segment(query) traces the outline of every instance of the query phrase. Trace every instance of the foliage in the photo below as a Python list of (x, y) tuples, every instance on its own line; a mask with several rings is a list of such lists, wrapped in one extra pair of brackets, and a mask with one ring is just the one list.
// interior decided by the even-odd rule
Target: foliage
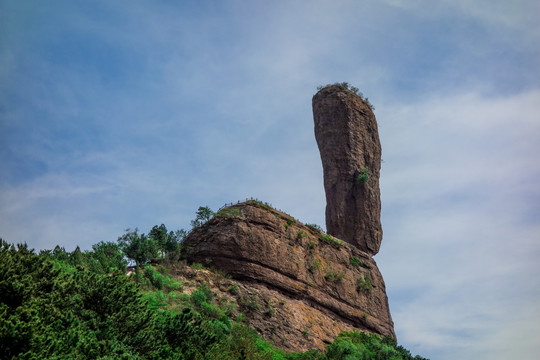
[(342, 281), (345, 276), (345, 274), (343, 273), (332, 271), (326, 273), (325, 278), (329, 281), (337, 283), (338, 282)]
[(235, 283), (229, 287), (227, 291), (231, 293), (232, 294), (237, 294), (238, 292), (238, 285), (239, 284)]
[(288, 218), (286, 224), (285, 223), (285, 228), (288, 229), (289, 227), (289, 226), (297, 224), (296, 223), (296, 221), (292, 218)]
[(320, 270), (322, 266), (321, 262), (317, 260), (314, 260), (310, 265), (309, 263), (308, 269), (309, 271), (314, 272), (316, 270)]
[(363, 185), (366, 183), (369, 178), (369, 170), (367, 167), (363, 167), (360, 171), (356, 177), (358, 184)]
[(362, 266), (364, 265), (362, 261), (357, 257), (356, 256), (352, 256), (350, 259), (350, 264), (356, 267)]
[(138, 267), (146, 264), (150, 262), (156, 262), (165, 259), (174, 260), (179, 257), (180, 249), (180, 244), (186, 234), (185, 230), (179, 230), (175, 232), (167, 232), (166, 226), (162, 224), (159, 226), (154, 226), (151, 230), (148, 235), (138, 233), (138, 229), (132, 230), (128, 229), (125, 234), (118, 238), (117, 242), (119, 247), (126, 257), (134, 261)]
[(204, 265), (203, 264), (194, 262), (194, 263), (191, 264), (191, 268), (196, 270), (200, 270), (205, 269)]
[(69, 265), (55, 266), (56, 260), (52, 260), (45, 255), (36, 255), (24, 245), (13, 246), (1, 241), (0, 249), (0, 359), (20, 358), (35, 359), (63, 358), (184, 359), (194, 358), (205, 352), (207, 348), (219, 340), (214, 334), (202, 326), (202, 319), (189, 309), (180, 314), (152, 310), (147, 302), (143, 300), (135, 284), (122, 274), (109, 275), (93, 273), (80, 267), (65, 271)]
[(401, 360), (428, 360), (418, 356), (412, 357), (409, 351), (400, 346), (398, 346), (394, 339), (388, 337), (382, 338), (377, 335), (353, 331), (344, 331), (330, 344), (327, 347), (326, 353), (327, 359), (338, 360), (347, 360), (351, 359), (366, 360), (390, 359)]
[(372, 290), (373, 286), (372, 287), (371, 281), (369, 275), (366, 274), (357, 280), (357, 288), (369, 291)]
[(251, 199), (253, 200), (248, 200), (246, 203), (263, 209), (268, 210), (273, 210), (273, 206), (267, 202), (263, 202), (258, 200), (255, 200)]
[[(25, 245), (11, 245), (0, 239), (0, 359), (59, 359), (63, 358), (130, 359), (263, 359), (304, 360), (367, 359), (426, 360), (419, 356), (413, 357), (392, 339), (356, 332), (344, 332), (322, 352), (315, 350), (298, 353), (287, 353), (272, 346), (244, 323), (246, 316), (238, 312), (236, 304), (215, 296), (207, 284), (202, 283), (191, 294), (183, 293), (183, 288), (165, 266), (147, 264), (151, 259), (165, 264), (170, 255), (175, 253), (185, 232), (169, 233), (163, 225), (153, 227), (147, 236), (130, 230), (116, 242), (101, 242), (93, 246), (91, 251), (82, 251), (77, 247), (72, 253), (59, 246), (36, 254)], [(227, 291), (238, 296), (239, 309), (249, 312), (262, 310), (258, 298), (252, 294), (242, 293), (235, 282)], [(139, 262), (135, 276), (125, 276), (126, 257)], [(324, 276), (330, 281), (342, 281), (344, 274), (331, 271)], [(264, 311), (265, 316), (274, 316), (275, 308), (267, 299)], [(369, 277), (362, 277), (357, 283), (359, 287), (370, 285)], [(340, 241), (327, 235), (329, 239), (322, 240), (333, 244)], [(312, 265), (318, 269), (322, 266), (316, 260)], [(358, 259), (351, 257), (351, 263), (354, 267)], [(309, 337), (309, 331), (304, 328), (303, 335)]]
[(163, 274), (155, 269), (151, 265), (147, 264), (144, 268), (144, 276), (148, 281), (148, 285), (155, 289), (159, 290), (163, 290), (168, 293), (168, 292), (180, 290), (183, 288), (181, 283), (180, 283), (175, 279), (171, 277), (167, 274)]
[(343, 83), (339, 83), (329, 84), (325, 86), (318, 86), (317, 88), (318, 92), (327, 86), (332, 85), (337, 85), (343, 87), (343, 88), (352, 92), (357, 95), (370, 107), (372, 111), (376, 108), (370, 103), (368, 98), (364, 96), (362, 92), (360, 92), (358, 88), (351, 85), (347, 82), (341, 82)]
[(118, 242), (122, 250), (129, 259), (135, 261), (137, 267), (144, 265), (150, 261), (158, 259), (159, 255), (159, 246), (157, 241), (153, 237), (142, 234), (138, 234), (138, 229), (133, 230), (127, 229), (125, 234), (118, 238)]
[(208, 207), (206, 206), (202, 207), (203, 206), (199, 207), (196, 213), (196, 218), (190, 222), (193, 229), (201, 226), (213, 218), (216, 214)]
[(326, 234), (320, 234), (319, 239), (329, 244), (338, 249), (342, 247), (344, 243), (343, 241), (335, 238), (330, 235)]
[(117, 272), (124, 273), (127, 265), (124, 254), (117, 243), (111, 242), (100, 242), (92, 246), (92, 251), (87, 251), (81, 252), (80, 248), (77, 246), (73, 252), (68, 252), (62, 247), (57, 246), (52, 250), (44, 250), (40, 252), (40, 256), (76, 267), (81, 267), (89, 270), (95, 273), (104, 274), (119, 271)]
[(315, 224), (305, 224), (305, 226), (309, 228), (315, 232), (316, 233), (323, 233), (323, 230), (319, 225)]
[(219, 216), (229, 218), (235, 218), (239, 216), (240, 214), (240, 209), (234, 208), (225, 208), (220, 210), (219, 210), (216, 215), (217, 216)]

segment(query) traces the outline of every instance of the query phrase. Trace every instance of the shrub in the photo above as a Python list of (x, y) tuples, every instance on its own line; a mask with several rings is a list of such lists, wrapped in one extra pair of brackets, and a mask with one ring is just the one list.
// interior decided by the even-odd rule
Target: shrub
[(358, 258), (354, 256), (350, 258), (350, 262), (352, 266), (358, 267), (364, 265), (362, 261)]
[(366, 183), (369, 178), (369, 174), (368, 173), (369, 169), (367, 167), (363, 167), (360, 171), (356, 178), (358, 184), (363, 185)]
[(315, 224), (305, 224), (305, 226), (312, 230), (316, 233), (323, 233), (323, 230), (319, 225)]
[(200, 263), (197, 263), (195, 262), (191, 264), (191, 268), (197, 270), (202, 270), (206, 268)]
[(239, 216), (240, 214), (240, 210), (236, 208), (225, 208), (223, 209), (218, 211), (216, 215), (217, 216), (219, 216), (229, 218), (235, 218)]
[(366, 274), (357, 280), (357, 287), (358, 289), (362, 289), (368, 291), (372, 290), (373, 287), (371, 283), (369, 275)]
[(239, 284), (235, 283), (228, 288), (228, 292), (230, 292), (232, 294), (237, 294), (238, 290), (238, 285)]
[(308, 269), (309, 271), (314, 272), (316, 270), (322, 269), (321, 268), (322, 266), (320, 261), (316, 260), (309, 264)]
[(312, 249), (316, 248), (317, 244), (315, 241), (309, 241), (309, 243), (307, 245), (308, 250), (312, 250)]
[(239, 297), (237, 301), (240, 306), (248, 311), (257, 311), (261, 309), (260, 305), (257, 303), (257, 299), (256, 296), (252, 295), (242, 294), (243, 295)]
[(336, 283), (342, 281), (342, 280), (345, 276), (345, 274), (344, 273), (336, 272), (331, 271), (326, 274), (325, 277), (328, 281), (334, 282)]
[(250, 200), (246, 203), (266, 210), (273, 210), (273, 206), (271, 204), (257, 200)]
[(376, 108), (372, 105), (367, 97), (364, 97), (364, 93), (360, 92), (358, 88), (349, 84), (348, 82), (341, 82), (343, 83), (339, 83), (329, 84), (325, 86), (318, 86), (317, 88), (318, 92), (327, 86), (332, 85), (336, 85), (340, 86), (345, 89), (350, 91), (357, 95), (370, 107), (372, 111)]
[(285, 227), (287, 230), (289, 226), (297, 224), (296, 223), (296, 221), (294, 219), (290, 218), (288, 218), (287, 221), (286, 225), (285, 223)]
[(333, 246), (334, 247), (339, 249), (340, 248), (343, 246), (344, 242), (331, 236), (332, 235), (325, 234), (321, 234), (319, 237), (319, 239)]

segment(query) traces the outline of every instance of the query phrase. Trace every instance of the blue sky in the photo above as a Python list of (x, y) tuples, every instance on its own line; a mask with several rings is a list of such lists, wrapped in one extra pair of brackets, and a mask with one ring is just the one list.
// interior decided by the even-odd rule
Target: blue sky
[(207, 205), (215, 209), (226, 203), (252, 197), (266, 201), (307, 223), (324, 224), (324, 194), (321, 163), (313, 132), (311, 98), (320, 84), (347, 81), (359, 88), (375, 106), (383, 150), (381, 181), (384, 239), (376, 259), (385, 278), (399, 342), (415, 353), (434, 359), (533, 359), (540, 351), (540, 242), (540, 142), (540, 3), (533, 1), (478, 0), (430, 1), (136, 1), (0, 1), (0, 236), (11, 242), (25, 242), (37, 249), (51, 248), (58, 244), (71, 251), (78, 244), (85, 250), (98, 241), (113, 241), (129, 227), (145, 231), (162, 222), (170, 229), (187, 228), (198, 206)]

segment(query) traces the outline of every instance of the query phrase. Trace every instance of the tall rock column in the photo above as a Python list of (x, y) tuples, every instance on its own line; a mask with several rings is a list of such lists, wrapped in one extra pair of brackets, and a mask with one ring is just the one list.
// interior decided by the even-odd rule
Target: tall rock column
[(322, 161), (327, 205), (326, 210), (326, 225), (328, 233), (351, 244), (364, 251), (373, 255), (379, 251), (382, 238), (382, 229), (380, 219), (380, 211), (381, 207), (379, 181), (381, 158), (381, 148), (375, 116), (369, 105), (359, 96), (344, 86), (336, 84), (326, 86), (314, 95), (312, 102), (315, 127), (315, 135)]

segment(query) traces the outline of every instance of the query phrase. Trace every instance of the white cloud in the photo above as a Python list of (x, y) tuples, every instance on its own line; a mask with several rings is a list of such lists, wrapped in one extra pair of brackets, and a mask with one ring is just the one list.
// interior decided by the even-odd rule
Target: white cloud
[[(537, 185), (540, 166), (536, 160), (540, 147), (535, 139), (540, 132), (540, 92), (536, 90), (504, 98), (492, 98), (473, 92), (433, 97), (422, 103), (384, 109), (378, 117), (383, 141), (384, 159), (382, 179), (384, 241), (378, 259), (389, 290), (391, 307), (399, 340), (426, 357), (435, 353), (439, 359), (451, 358), (470, 359), (505, 358), (510, 353), (522, 354), (524, 358), (531, 358), (540, 327), (534, 315), (528, 321), (522, 312), (515, 317), (512, 311), (526, 308), (532, 311), (531, 306), (540, 296), (539, 289), (540, 268), (536, 265), (540, 252), (540, 226), (538, 222), (540, 191)], [(518, 324), (531, 331), (522, 335), (521, 346), (513, 342), (510, 329), (516, 329)]]

